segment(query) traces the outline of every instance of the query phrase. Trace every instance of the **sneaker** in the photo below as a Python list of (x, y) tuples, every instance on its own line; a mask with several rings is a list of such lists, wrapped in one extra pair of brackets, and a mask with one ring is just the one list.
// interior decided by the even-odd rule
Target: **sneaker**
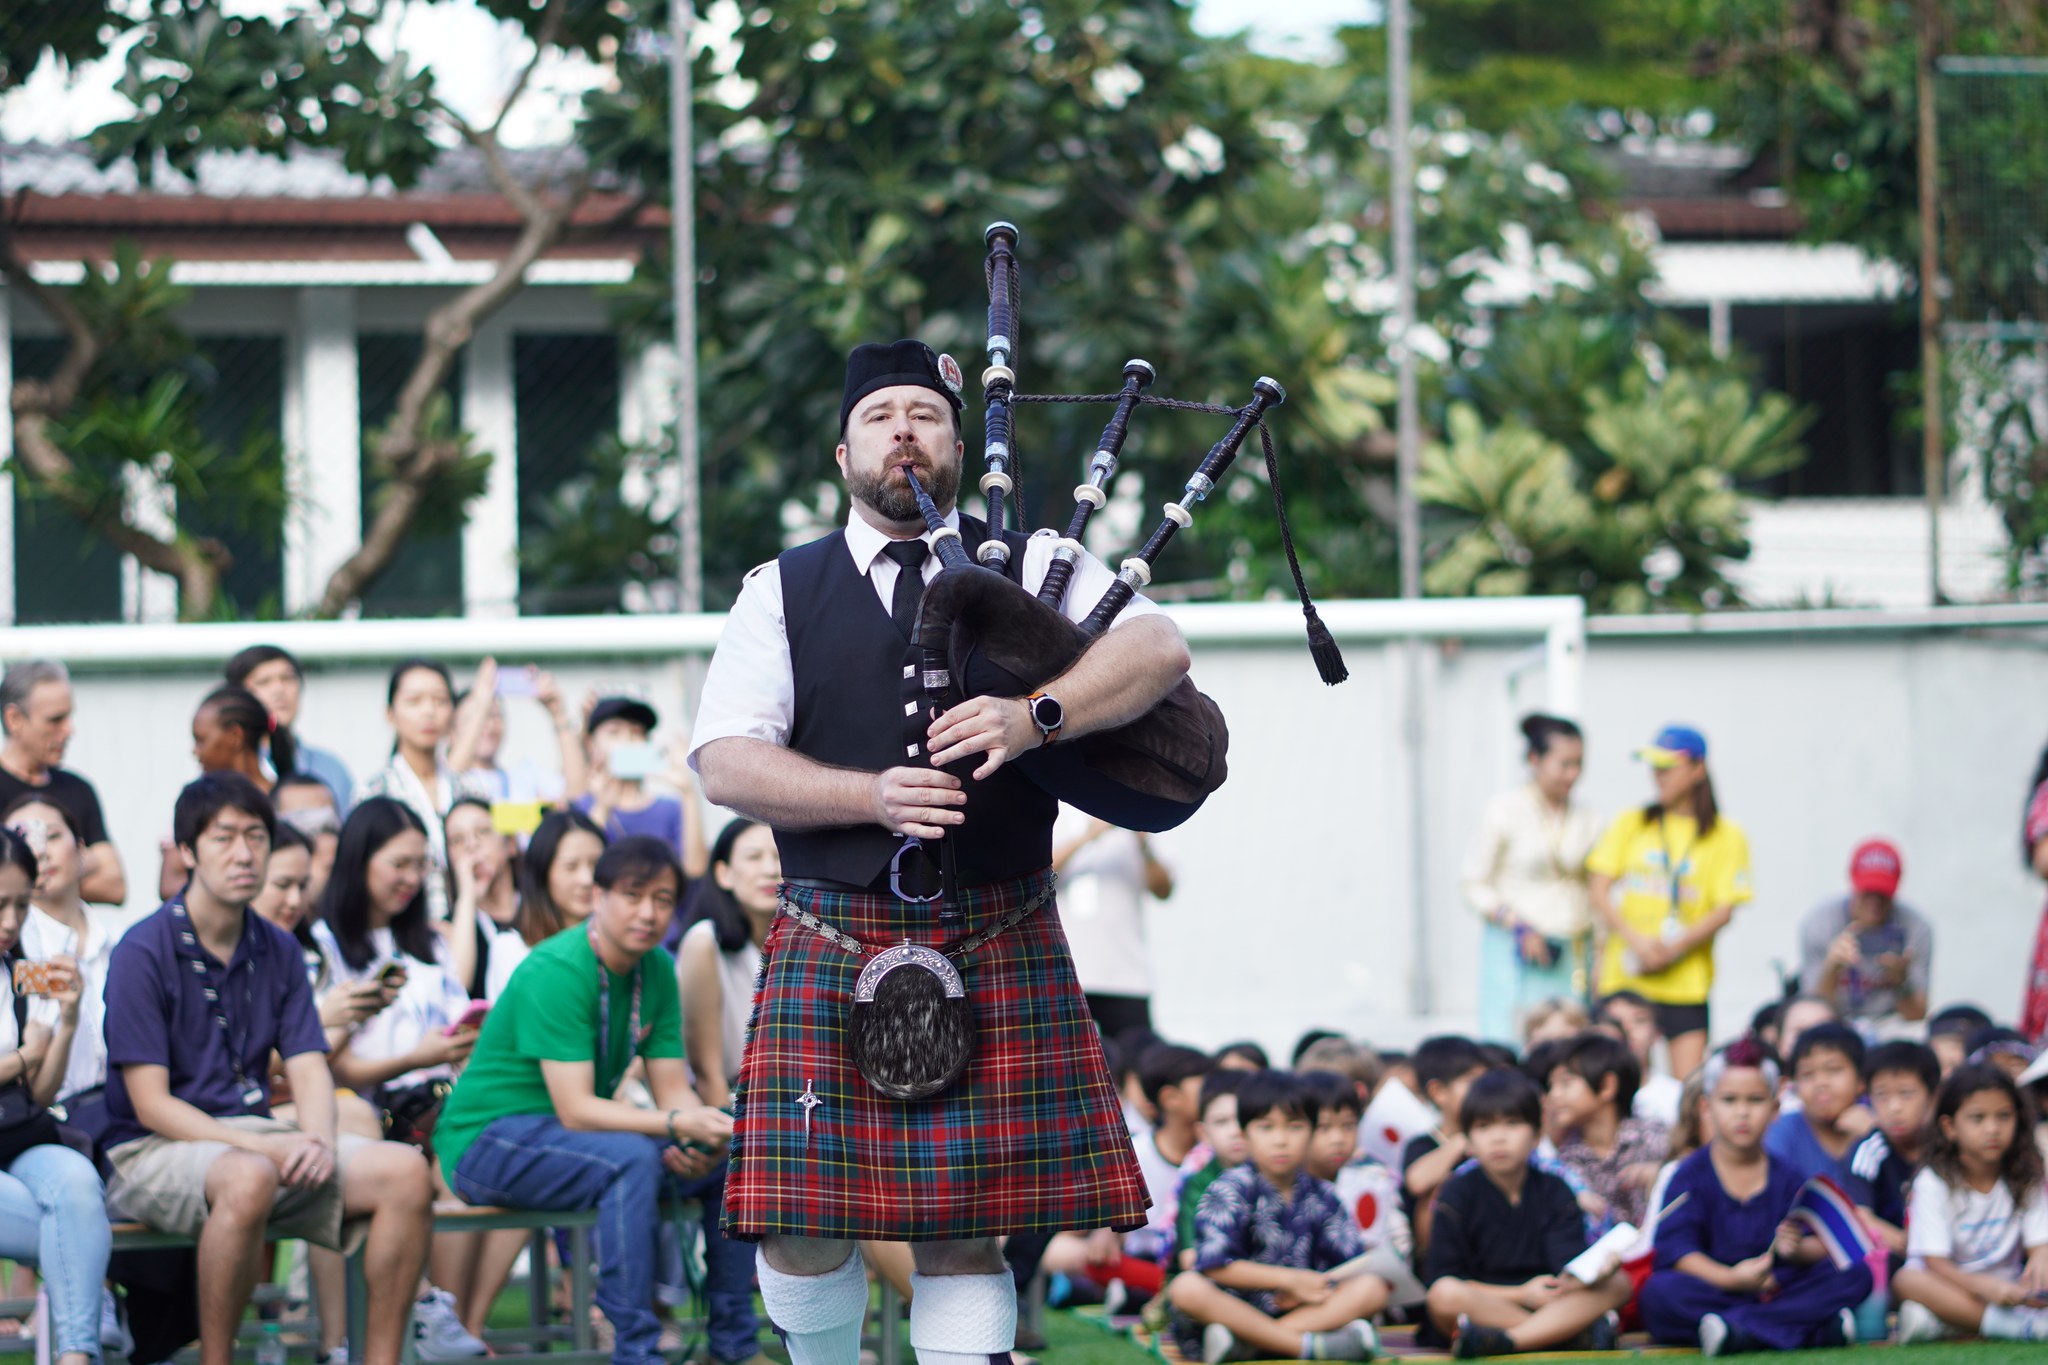
[(1370, 1323), (1360, 1319), (1332, 1331), (1305, 1334), (1306, 1355), (1309, 1359), (1352, 1361), (1365, 1361), (1373, 1358), (1377, 1347), (1376, 1334)]
[(1702, 1317), (1697, 1328), (1701, 1355), (1714, 1358), (1724, 1353), (1730, 1333), (1728, 1325), (1719, 1315), (1709, 1314)]
[(412, 1316), (413, 1340), (416, 1354), (422, 1359), (433, 1360), (481, 1357), (489, 1354), (486, 1345), (463, 1327), (456, 1312), (454, 1297), (446, 1291), (433, 1287), (415, 1305)]
[(126, 1356), (134, 1354), (134, 1339), (125, 1322), (121, 1305), (110, 1289), (103, 1287), (100, 1321), (100, 1342), (107, 1352)]
[(1126, 1283), (1119, 1278), (1110, 1281), (1105, 1288), (1103, 1302), (1105, 1317), (1113, 1319), (1122, 1315), (1130, 1300), (1130, 1292)]
[(1945, 1323), (1930, 1309), (1919, 1302), (1908, 1300), (1901, 1303), (1898, 1314), (1898, 1341), (1900, 1345), (1938, 1341), (1953, 1334)]
[(1595, 1321), (1586, 1331), (1587, 1350), (1598, 1354), (1617, 1350), (1620, 1332), (1618, 1315), (1610, 1310)]
[(1814, 1344), (1823, 1348), (1841, 1347), (1855, 1344), (1858, 1339), (1854, 1311), (1844, 1307), (1835, 1317), (1824, 1322), (1815, 1334)]
[(316, 1353), (315, 1360), (317, 1365), (350, 1365), (347, 1342), (345, 1338), (341, 1343), (331, 1350), (326, 1352)]
[(1455, 1358), (1466, 1359), (1512, 1354), (1518, 1349), (1509, 1334), (1502, 1329), (1472, 1323), (1468, 1316), (1460, 1316), (1453, 1352)]
[(1224, 1325), (1212, 1323), (1205, 1327), (1202, 1334), (1202, 1355), (1203, 1365), (1220, 1365), (1231, 1358), (1237, 1344), (1233, 1334)]

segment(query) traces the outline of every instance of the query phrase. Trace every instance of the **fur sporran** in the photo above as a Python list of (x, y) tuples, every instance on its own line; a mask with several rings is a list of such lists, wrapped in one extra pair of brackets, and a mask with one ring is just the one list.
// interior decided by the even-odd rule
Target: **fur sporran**
[(972, 1055), (976, 1037), (974, 1017), (959, 970), (949, 958), (934, 950), (905, 943), (876, 955), (866, 964), (857, 982), (847, 1028), (847, 1053), (857, 1070), (876, 1092), (895, 1100), (922, 1100), (946, 1090), (963, 1074)]

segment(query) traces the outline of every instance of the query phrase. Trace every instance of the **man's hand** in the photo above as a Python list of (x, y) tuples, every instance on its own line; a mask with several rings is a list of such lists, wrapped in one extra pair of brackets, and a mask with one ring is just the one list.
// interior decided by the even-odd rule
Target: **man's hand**
[(1533, 1278), (1518, 1288), (1517, 1298), (1521, 1305), (1532, 1312), (1541, 1308), (1561, 1296), (1565, 1290), (1564, 1282), (1556, 1275), (1542, 1275)]
[(677, 1176), (692, 1179), (708, 1173), (721, 1158), (720, 1153), (713, 1151), (691, 1151), (672, 1145), (662, 1148), (662, 1158), (665, 1168)]
[(675, 1134), (687, 1141), (694, 1141), (714, 1150), (729, 1142), (733, 1132), (733, 1119), (720, 1109), (707, 1106), (697, 1108), (678, 1112), (673, 1126)]
[(946, 828), (964, 822), (964, 812), (956, 808), (965, 804), (967, 797), (958, 778), (935, 769), (916, 767), (897, 767), (876, 774), (873, 785), (875, 820), (891, 832), (927, 840), (942, 839)]
[(323, 1183), (333, 1175), (335, 1167), (333, 1154), (324, 1141), (315, 1135), (296, 1131), (268, 1135), (262, 1140), (260, 1149), (279, 1169), (281, 1183), (290, 1188), (312, 1188)]
[(941, 715), (928, 729), (927, 744), (935, 769), (977, 753), (986, 753), (986, 759), (971, 775), (977, 780), (985, 780), (996, 773), (1006, 761), (1041, 745), (1043, 738), (1023, 699), (984, 696), (968, 700)]
[(1824, 965), (1838, 969), (1846, 969), (1859, 965), (1862, 959), (1857, 936), (1853, 929), (1845, 929), (1830, 942)]

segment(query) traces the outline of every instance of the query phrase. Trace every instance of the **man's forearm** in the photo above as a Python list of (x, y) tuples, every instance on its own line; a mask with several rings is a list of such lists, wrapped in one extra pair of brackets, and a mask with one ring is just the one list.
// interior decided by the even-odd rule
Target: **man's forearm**
[(1147, 615), (1109, 631), (1088, 648), (1066, 673), (1044, 685), (1043, 690), (1058, 698), (1065, 716), (1062, 740), (1127, 725), (1150, 710), (1189, 671), (1190, 657), (1179, 628), (1167, 617)]
[(779, 829), (803, 829), (875, 823), (879, 819), (875, 804), (875, 774), (825, 765), (783, 747), (749, 737), (730, 737), (709, 742), (698, 754), (699, 773), (706, 796), (712, 803)]
[(337, 1143), (337, 1115), (333, 1077), (325, 1054), (304, 1053), (285, 1060), (285, 1073), (291, 1087), (296, 1116), (296, 1125), (300, 1131), (320, 1138), (332, 1149)]

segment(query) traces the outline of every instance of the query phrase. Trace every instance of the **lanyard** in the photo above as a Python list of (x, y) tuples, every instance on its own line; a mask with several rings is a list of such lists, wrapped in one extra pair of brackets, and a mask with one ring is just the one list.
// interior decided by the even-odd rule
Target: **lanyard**
[[(1669, 879), (1669, 909), (1666, 922), (1667, 926), (1681, 923), (1681, 871), (1684, 860), (1673, 860), (1666, 832), (1665, 812), (1660, 807), (1657, 821), (1660, 846), (1666, 860), (1666, 869)], [(1694, 838), (1683, 850), (1685, 859), (1689, 859), (1698, 842), (1697, 832)]]
[[(586, 931), (596, 963), (599, 989), (600, 1021), (597, 1078), (601, 1080), (610, 1045), (610, 1027), (609, 972), (599, 951), (595, 925), (591, 922)], [(626, 1066), (630, 1068), (632, 1057), (640, 1043), (644, 960), (635, 964), (629, 1014), (629, 1030)], [(599, 1088), (599, 1097), (609, 1097), (625, 1074), (622, 1067), (619, 1078)]]
[(238, 1038), (228, 1018), (205, 951), (198, 942), (181, 897), (169, 902), (176, 925), (181, 953), (198, 979), (228, 1053), (234, 1081), (245, 1105), (258, 1105), (264, 1097), (263, 1089), (251, 1083), (245, 1071), (243, 1055), (247, 1044), (246, 1016), (253, 1013), (253, 963), (244, 978), (245, 1032)]

